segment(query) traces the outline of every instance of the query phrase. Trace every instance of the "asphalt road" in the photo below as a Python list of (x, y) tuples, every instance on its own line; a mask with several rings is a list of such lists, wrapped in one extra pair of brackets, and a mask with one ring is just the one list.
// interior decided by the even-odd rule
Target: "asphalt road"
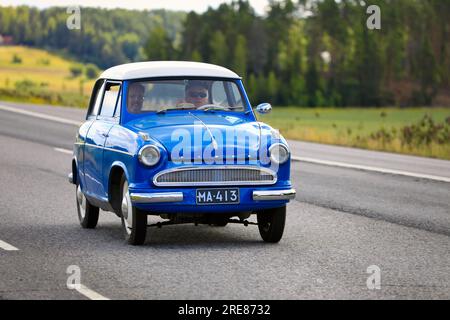
[[(262, 242), (255, 226), (230, 225), (224, 228), (191, 225), (171, 226), (150, 230), (146, 244), (140, 247), (127, 246), (122, 239), (120, 220), (112, 213), (102, 213), (96, 230), (84, 230), (79, 226), (76, 214), (74, 187), (67, 182), (66, 175), (70, 168), (70, 155), (54, 148), (71, 149), (76, 126), (0, 109), (0, 299), (86, 299), (90, 295), (67, 287), (67, 268), (74, 265), (80, 267), (82, 284), (104, 297), (112, 299), (386, 299), (450, 299), (450, 183), (412, 177), (302, 162), (292, 162), (292, 179), (298, 195), (289, 205), (285, 235), (279, 244), (271, 245)], [(305, 157), (450, 177), (450, 162), (298, 142), (291, 142), (293, 153)], [(83, 110), (1, 103), (1, 105), (82, 122)], [(370, 290), (367, 286), (367, 267), (377, 265), (381, 272), (381, 289)], [(18, 249), (11, 251), (2, 249), (2, 241)]]

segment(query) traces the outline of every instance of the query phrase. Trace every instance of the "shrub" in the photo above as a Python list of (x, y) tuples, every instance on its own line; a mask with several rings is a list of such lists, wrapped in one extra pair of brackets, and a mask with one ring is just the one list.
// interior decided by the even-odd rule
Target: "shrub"
[(22, 59), (19, 55), (15, 54), (14, 54), (12, 59), (12, 63), (15, 64), (20, 64), (22, 63)]
[(70, 71), (72, 76), (73, 77), (75, 78), (81, 75), (82, 73), (82, 68), (79, 66), (74, 66), (70, 67)]
[(26, 80), (23, 80), (15, 82), (15, 86), (16, 90), (26, 92), (28, 92), (32, 90), (38, 86), (37, 83), (34, 82), (28, 79), (24, 79)]
[(384, 128), (382, 128), (376, 132), (371, 134), (370, 137), (373, 141), (374, 140), (378, 141), (382, 143), (382, 145), (385, 145), (391, 142), (394, 138), (394, 134), (388, 131)]
[(39, 64), (47, 66), (50, 65), (50, 60), (46, 58), (43, 58), (39, 60), (38, 63)]
[(429, 146), (433, 143), (444, 144), (450, 144), (450, 122), (447, 118), (442, 124), (436, 123), (429, 115), (425, 115), (418, 123), (409, 126), (405, 126), (400, 129), (399, 137), (402, 145), (407, 145), (411, 147), (425, 146)]
[(86, 67), (85, 72), (86, 77), (89, 79), (93, 79), (97, 78), (99, 71), (99, 70), (96, 66), (92, 64), (88, 64)]

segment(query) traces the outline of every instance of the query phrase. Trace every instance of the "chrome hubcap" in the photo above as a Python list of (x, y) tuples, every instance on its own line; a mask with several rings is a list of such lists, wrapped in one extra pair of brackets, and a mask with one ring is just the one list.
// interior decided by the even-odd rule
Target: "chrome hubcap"
[(131, 200), (129, 195), (128, 184), (126, 181), (124, 184), (123, 195), (123, 197), (121, 207), (124, 223), (127, 234), (131, 234), (131, 228), (133, 224), (132, 218), (133, 220), (132, 209)]
[(263, 227), (263, 229), (266, 233), (267, 232), (270, 230), (271, 224), (270, 222), (266, 222)]
[(78, 185), (77, 188), (77, 193), (76, 191), (77, 198), (77, 202), (80, 207), (80, 214), (83, 219), (85, 215), (86, 205), (86, 199), (83, 193), (82, 193), (80, 185)]

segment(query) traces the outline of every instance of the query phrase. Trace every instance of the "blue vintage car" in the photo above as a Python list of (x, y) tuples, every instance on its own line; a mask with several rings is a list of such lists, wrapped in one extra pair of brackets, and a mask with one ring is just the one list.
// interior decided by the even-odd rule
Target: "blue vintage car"
[[(265, 124), (257, 121), (239, 76), (226, 68), (204, 63), (167, 61), (134, 63), (117, 66), (104, 71), (94, 86), (85, 122), (81, 125), (76, 136), (70, 182), (76, 185), (76, 200), (79, 220), (83, 228), (96, 228), (100, 209), (113, 212), (121, 218), (125, 238), (129, 244), (139, 245), (145, 241), (148, 227), (183, 223), (208, 224), (214, 226), (225, 226), (229, 223), (257, 224), (262, 238), (265, 242), (279, 242), (284, 230), (287, 202), (296, 196), (290, 181), (290, 152), (287, 142), (276, 130)], [(155, 215), (162, 218), (160, 222), (148, 226), (147, 215)], [(270, 112), (271, 106), (266, 103), (255, 108), (261, 114)], [(257, 214), (257, 222), (246, 220), (253, 214)]]

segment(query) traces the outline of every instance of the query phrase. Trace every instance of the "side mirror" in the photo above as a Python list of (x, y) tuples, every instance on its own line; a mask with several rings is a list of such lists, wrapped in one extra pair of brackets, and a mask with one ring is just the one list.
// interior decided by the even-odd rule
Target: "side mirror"
[(266, 114), (271, 112), (272, 108), (271, 104), (267, 103), (261, 103), (256, 107), (256, 111), (261, 114)]

